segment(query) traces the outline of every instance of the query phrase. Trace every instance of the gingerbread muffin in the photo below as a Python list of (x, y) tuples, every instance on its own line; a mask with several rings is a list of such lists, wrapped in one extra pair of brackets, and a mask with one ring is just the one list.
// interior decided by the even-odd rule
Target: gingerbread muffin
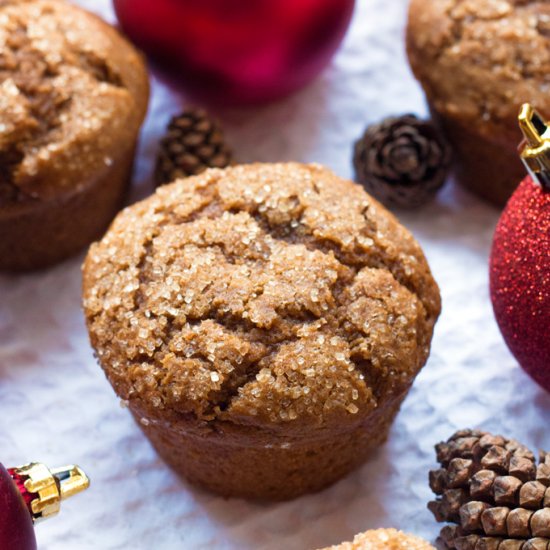
[(433, 546), (427, 542), (419, 538), (401, 532), (394, 529), (379, 529), (357, 534), (352, 542), (347, 542), (324, 549), (325, 550), (436, 550)]
[(413, 72), (424, 88), (434, 119), (439, 122), (454, 148), (456, 178), (461, 184), (497, 205), (503, 205), (526, 174), (518, 156), (517, 147), (522, 138), (517, 125), (517, 116), (522, 103), (529, 101), (543, 111), (550, 111), (550, 3), (531, 0), (411, 0), (407, 38), (408, 55)]
[(94, 15), (61, 0), (0, 0), (0, 270), (24, 270), (46, 266), (69, 256), (100, 236), (118, 209), (131, 175), (137, 136), (146, 111), (148, 99), (148, 78), (142, 57), (117, 31)]
[(91, 342), (104, 371), (162, 457), (191, 482), (223, 495), (265, 499), (286, 499), (323, 488), (362, 463), (370, 450), (381, 444), (411, 384), (428, 357), (434, 324), (440, 311), (440, 295), (420, 247), (406, 229), (359, 186), (339, 178), (321, 166), (293, 164), (258, 164), (217, 169), (159, 188), (155, 195), (120, 212), (102, 241), (91, 246), (83, 268), (83, 302)]

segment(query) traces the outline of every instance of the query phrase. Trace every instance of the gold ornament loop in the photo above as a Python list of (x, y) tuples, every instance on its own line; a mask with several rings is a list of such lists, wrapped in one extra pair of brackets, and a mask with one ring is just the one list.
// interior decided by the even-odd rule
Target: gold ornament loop
[(25, 480), (24, 487), (30, 494), (37, 495), (30, 503), (32, 517), (35, 522), (56, 515), (60, 509), (61, 501), (74, 495), (88, 488), (90, 483), (89, 479), (83, 471), (76, 465), (70, 465), (50, 470), (47, 466), (41, 463), (30, 463), (13, 469), (15, 473)]
[(519, 147), (521, 158), (525, 165), (532, 179), (546, 189), (550, 189), (550, 127), (537, 110), (533, 108), (530, 104), (526, 103), (521, 107), (518, 119), (519, 125), (524, 137), (524, 139)]

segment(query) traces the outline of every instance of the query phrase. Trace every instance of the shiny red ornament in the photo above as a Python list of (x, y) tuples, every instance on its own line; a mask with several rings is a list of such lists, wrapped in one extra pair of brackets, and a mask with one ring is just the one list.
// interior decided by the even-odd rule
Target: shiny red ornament
[(6, 469), (0, 463), (0, 550), (37, 550), (37, 545), (34, 529), (34, 522), (46, 519), (55, 515), (59, 512), (61, 502), (65, 499), (79, 493), (89, 487), (89, 480), (85, 473), (77, 466), (71, 465), (51, 470), (41, 463), (30, 463), (16, 468)]
[(0, 464), (0, 549), (29, 550), (36, 550), (37, 546), (32, 519), (23, 496), (19, 490), (17, 485), (8, 471)]
[(516, 359), (525, 371), (546, 390), (550, 392), (550, 190), (528, 176), (519, 186), (509, 201), (498, 223), (495, 233), (490, 262), (490, 277), (491, 297), (496, 318), (505, 340)]
[(122, 29), (172, 80), (176, 80), (184, 89), (201, 98), (229, 104), (242, 104), (263, 102), (279, 98), (307, 84), (326, 66), (342, 41), (350, 21), (355, 0), (114, 0), (114, 6)]

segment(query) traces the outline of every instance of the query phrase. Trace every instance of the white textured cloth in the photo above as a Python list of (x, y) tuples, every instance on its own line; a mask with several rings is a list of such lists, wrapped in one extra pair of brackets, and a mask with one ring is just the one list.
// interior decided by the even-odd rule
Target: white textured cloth
[[(432, 445), (462, 427), (479, 427), (519, 438), (533, 448), (550, 448), (550, 397), (523, 373), (506, 348), (495, 323), (488, 294), (488, 254), (498, 211), (449, 184), (433, 204), (417, 211), (398, 214), (422, 244), (443, 294), (443, 313), (436, 327), (431, 358), (418, 378), (395, 423), (388, 443), (363, 467), (324, 492), (283, 504), (261, 505), (222, 499), (192, 489), (164, 465), (116, 397), (91, 353), (80, 305), (80, 256), (40, 274), (0, 277), (0, 460), (7, 466), (38, 459), (53, 465), (76, 462), (90, 474), (93, 483), (87, 492), (65, 503), (60, 516), (36, 527), (40, 550), (119, 549), (238, 549), (309, 550), (352, 539), (358, 531), (391, 525), (433, 541), (439, 529), (425, 505), (431, 496), (427, 481), (428, 470), (436, 465)], [(312, 85), (288, 99), (266, 107), (218, 112), (239, 161), (315, 161), (324, 163), (343, 176), (351, 177), (351, 144), (367, 125), (389, 114), (426, 113), (422, 95), (407, 66), (403, 40), (407, 0), (358, 0), (352, 27), (332, 65)], [(152, 163), (159, 138), (170, 116), (182, 110), (182, 99), (155, 80), (149, 116), (143, 132), (133, 199), (150, 194)], [(114, 21), (110, 0), (83, 0), (79, 3)]]

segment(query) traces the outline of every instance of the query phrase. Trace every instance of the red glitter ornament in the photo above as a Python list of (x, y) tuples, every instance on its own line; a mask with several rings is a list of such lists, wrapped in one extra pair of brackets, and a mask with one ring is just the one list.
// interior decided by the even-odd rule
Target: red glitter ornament
[(154, 63), (185, 89), (200, 97), (223, 103), (240, 104), (263, 102), (281, 97), (305, 85), (326, 66), (341, 42), (350, 21), (355, 0), (113, 0), (116, 14), (125, 33), (150, 56)]
[(546, 390), (550, 392), (550, 131), (540, 116), (528, 106), (523, 106), (520, 122), (527, 139), (522, 155), (531, 173), (519, 186), (509, 201), (497, 225), (490, 259), (490, 279), (491, 297), (496, 318), (505, 340), (518, 362), (527, 373)]

